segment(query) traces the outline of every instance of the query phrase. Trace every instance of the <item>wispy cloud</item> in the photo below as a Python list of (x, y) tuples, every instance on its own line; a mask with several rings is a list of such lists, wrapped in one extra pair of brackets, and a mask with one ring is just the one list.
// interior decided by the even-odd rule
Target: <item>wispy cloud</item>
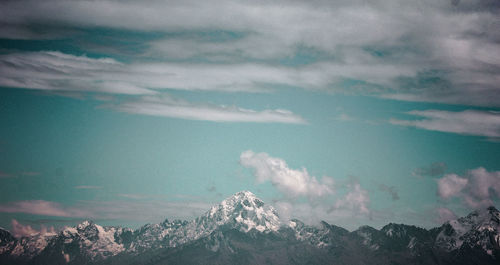
[(159, 94), (158, 90), (169, 89), (244, 91), (260, 91), (259, 83), (274, 82), (290, 82), (293, 74), (283, 70), (262, 66), (248, 64), (225, 66), (171, 64), (172, 63), (144, 64), (136, 64), (126, 65), (109, 58), (96, 59), (83, 56), (77, 56), (55, 52), (34, 52), (30, 53), (8, 54), (0, 55), (1, 74), (0, 85), (14, 87), (46, 90), (66, 93), (79, 92), (95, 92), (117, 94), (140, 95), (151, 95), (113, 105), (112, 108), (123, 112), (176, 118), (222, 122), (271, 122), (304, 124), (305, 120), (301, 117), (287, 110), (279, 109), (269, 109), (258, 111), (233, 106), (215, 105), (199, 103), (193, 103)]
[(94, 217), (100, 219), (137, 221), (146, 222), (156, 222), (166, 219), (164, 218), (185, 219), (192, 219), (199, 216), (210, 209), (212, 204), (206, 201), (199, 200), (197, 201), (172, 201), (145, 199), (137, 200), (132, 200), (95, 201), (83, 201), (78, 204), (78, 207), (91, 210)]
[(1, 74), (0, 85), (10, 87), (47, 90), (67, 93), (72, 92), (97, 92), (115, 94), (140, 95), (147, 95), (156, 94), (159, 90), (172, 89), (180, 90), (242, 92), (268, 92), (272, 85), (284, 85), (319, 90), (328, 90), (332, 84), (342, 82), (345, 78), (354, 79), (362, 78), (370, 83), (390, 84), (390, 79), (402, 74), (411, 74), (413, 70), (392, 65), (368, 65), (362, 62), (352, 62), (350, 66), (332, 62), (320, 62), (300, 67), (289, 67), (272, 64), (253, 63), (247, 62), (224, 64), (202, 63), (176, 63), (172, 62), (152, 63), (143, 63), (135, 62), (126, 64), (111, 58), (91, 58), (84, 55), (79, 56), (53, 51), (14, 53), (0, 55)]
[(257, 111), (233, 106), (216, 105), (193, 103), (183, 100), (177, 99), (167, 96), (159, 97), (144, 97), (137, 101), (126, 102), (110, 107), (116, 110), (129, 113), (185, 119), (210, 121), (217, 122), (246, 122), (269, 123), (282, 123), (305, 124), (306, 122), (303, 118), (287, 110), (282, 109)]
[(3, 178), (8, 178), (17, 177), (14, 175), (9, 173), (3, 172), (0, 171), (0, 179)]
[(37, 176), (41, 174), (41, 172), (33, 171), (25, 171), (18, 173), (23, 176)]
[(150, 196), (143, 194), (134, 194), (128, 193), (126, 194), (118, 194), (119, 197), (123, 197), (124, 198), (137, 200), (142, 199), (149, 198)]
[[(0, 213), (22, 213), (34, 215), (57, 217), (105, 220), (138, 221), (147, 222), (158, 221), (170, 218), (191, 219), (200, 215), (209, 209), (212, 205), (205, 200), (187, 201), (177, 201), (173, 202), (145, 197), (138, 201), (132, 194), (123, 194), (125, 198), (131, 198), (135, 200), (88, 201), (79, 201), (70, 205), (63, 205), (59, 203), (51, 201), (36, 200), (32, 201), (18, 201), (0, 204)], [(67, 222), (72, 222), (74, 219), (68, 219)]]
[(467, 110), (459, 112), (446, 111), (440, 110), (428, 110), (418, 111), (417, 110), (408, 112), (408, 114), (424, 118), (425, 119), (411, 120), (407, 120), (391, 119), (389, 122), (395, 125), (407, 126), (434, 131), (454, 133), (468, 135), (482, 136), (494, 138), (500, 137), (500, 112), (492, 111)]
[(40, 172), (30, 171), (26, 171), (15, 173), (9, 173), (1, 171), (0, 172), (0, 179), (3, 178), (13, 178), (23, 176), (27, 176), (27, 177), (40, 175), (41, 174)]
[(59, 203), (49, 201), (39, 200), (32, 200), (30, 201), (18, 201), (0, 204), (0, 212), (9, 213), (24, 213), (28, 214), (49, 216), (68, 217), (75, 217), (90, 216), (90, 212), (79, 209), (64, 206)]
[(82, 186), (75, 186), (75, 189), (101, 189), (104, 187), (100, 186), (84, 185), (80, 185)]

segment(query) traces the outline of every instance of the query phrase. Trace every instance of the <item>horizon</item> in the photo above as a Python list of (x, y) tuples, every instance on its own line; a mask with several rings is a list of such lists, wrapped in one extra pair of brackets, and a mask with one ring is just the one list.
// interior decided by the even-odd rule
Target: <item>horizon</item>
[[(32, 234), (16, 235), (11, 231), (0, 226), (0, 229), (10, 232), (15, 238), (30, 237), (39, 235), (52, 236), (56, 235), (70, 227), (76, 227), (86, 223), (100, 225), (99, 223), (91, 219), (86, 219), (78, 223), (77, 223), (72, 226), (68, 225), (54, 229), (54, 227), (47, 228), (42, 226), (41, 230), (33, 230), (28, 224), (25, 228), (34, 233)], [(400, 225), (413, 226), (429, 230), (441, 227), (453, 220), (448, 220), (439, 225), (432, 227), (422, 227), (414, 224), (400, 223), (389, 222), (379, 227), (374, 227), (367, 225), (361, 225), (355, 229), (349, 229), (339, 226), (338, 227), (345, 229), (351, 233), (357, 231), (363, 227), (371, 227), (381, 231), (383, 228), (392, 224)], [(457, 219), (463, 218), (472, 214), (489, 211), (492, 209), (499, 211), (495, 206), (491, 205), (480, 209), (476, 209), (463, 216), (458, 216)], [(111, 225), (107, 226), (103, 225), (102, 227), (115, 227), (128, 228), (134, 231), (138, 231), (142, 228), (155, 223), (146, 223), (137, 227), (131, 227), (119, 225)], [(295, 218), (284, 220), (280, 220), (280, 227), (288, 227), (291, 222), (298, 221), (303, 222), (302, 220)], [(180, 219), (170, 219), (166, 216), (162, 222), (170, 222), (182, 221), (191, 222), (204, 215), (201, 215), (188, 220)], [(236, 192), (236, 193), (222, 200), (225, 201), (232, 198), (241, 193), (248, 193), (248, 192), (260, 200), (255, 194), (247, 190)], [(304, 223), (313, 227), (320, 227), (322, 222), (326, 222), (328, 224), (337, 226), (335, 223), (329, 223), (321, 219), (318, 223)], [(213, 207), (221, 205), (222, 201), (217, 204), (211, 206), (204, 214), (209, 213)], [(18, 221), (14, 219), (12, 225), (19, 225)], [(278, 213), (277, 212), (279, 218), (279, 211)], [(42, 231), (45, 230), (45, 233)]]
[(19, 235), (72, 225), (88, 219), (105, 226), (138, 227), (168, 219), (192, 220), (236, 191), (249, 190), (278, 211), (283, 219), (296, 218), (310, 225), (325, 221), (352, 231), (362, 225), (379, 228), (391, 222), (430, 228), (490, 205), (500, 209), (500, 33), (500, 1), (466, 0), (402, 2), (398, 0), (380, 1), (237, 1), (217, 0), (209, 2), (147, 0), (140, 3), (116, 0), (78, 1), (46, 0), (0, 1), (0, 225)]

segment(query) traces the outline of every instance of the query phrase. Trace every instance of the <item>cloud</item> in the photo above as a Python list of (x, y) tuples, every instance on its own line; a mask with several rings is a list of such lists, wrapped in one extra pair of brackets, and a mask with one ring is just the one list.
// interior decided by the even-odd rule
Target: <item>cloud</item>
[(443, 223), (448, 221), (457, 219), (458, 218), (456, 214), (452, 211), (450, 209), (443, 207), (439, 207), (441, 208), (437, 208), (436, 211), (438, 218), (438, 223)]
[(49, 51), (45, 52), (37, 52), (13, 53), (0, 55), (1, 74), (0, 81), (0, 85), (8, 87), (35, 89), (54, 91), (70, 91), (96, 92), (126, 94), (153, 94), (156, 92), (131, 82), (123, 81), (127, 78), (120, 78), (128, 73), (122, 73), (124, 65), (111, 58), (104, 58), (96, 59), (85, 56), (76, 56), (54, 51)]
[(240, 164), (247, 168), (252, 169), (258, 183), (269, 181), (282, 192), (292, 197), (302, 196), (315, 197), (320, 197), (326, 195), (333, 194), (333, 186), (334, 182), (332, 178), (324, 176), (320, 182), (314, 176), (310, 176), (306, 169), (298, 170), (290, 169), (287, 164), (283, 159), (272, 157), (265, 153), (255, 153), (250, 150), (248, 150), (241, 153), (240, 158)]
[(460, 192), (466, 187), (468, 183), (468, 179), (459, 177), (458, 175), (454, 174), (447, 174), (442, 178), (438, 180), (438, 193), (442, 198), (446, 199), (455, 196)]
[(3, 172), (0, 171), (0, 179), (5, 178), (12, 178), (17, 176), (14, 175), (9, 173)]
[[(314, 204), (297, 202), (279, 201), (272, 204), (277, 210), (282, 221), (285, 222), (295, 218), (308, 224), (315, 225), (322, 221), (323, 221), (343, 227), (352, 231), (362, 225), (366, 225), (373, 222), (372, 216), (375, 212), (371, 210), (369, 214), (361, 214), (357, 208), (355, 212), (347, 207), (342, 207), (336, 208), (331, 205), (325, 203), (319, 204)], [(380, 225), (386, 224), (387, 218), (379, 220)]]
[[(59, 203), (50, 201), (19, 201), (0, 204), (0, 213), (22, 213), (34, 215), (62, 217), (68, 218), (67, 222), (73, 222), (75, 218), (102, 220), (113, 220), (150, 222), (163, 220), (167, 217), (170, 218), (191, 219), (200, 215), (209, 209), (212, 204), (203, 200), (189, 201), (174, 201), (156, 200), (146, 197), (137, 197), (132, 194), (122, 194), (118, 196), (135, 200), (88, 201), (79, 201), (71, 205), (64, 206)], [(37, 230), (35, 229), (29, 230), (27, 227), (26, 232), (32, 232)], [(49, 220), (46, 222), (54, 222), (54, 220)]]
[(7, 213), (23, 213), (35, 215), (53, 216), (64, 217), (80, 217), (89, 216), (89, 212), (78, 209), (73, 208), (65, 207), (58, 203), (49, 201), (39, 200), (32, 200), (30, 201), (19, 201), (7, 203), (0, 204), (0, 212)]
[(391, 195), (393, 201), (401, 199), (400, 198), (396, 188), (393, 186), (388, 186), (384, 184), (380, 184), (378, 189), (389, 194), (390, 195)]
[(96, 186), (86, 185), (83, 185), (79, 186), (75, 186), (75, 189), (101, 189), (104, 187), (100, 186)]
[(345, 113), (340, 113), (342, 114), (337, 115), (336, 120), (341, 121), (352, 121), (355, 119), (349, 115)]
[(444, 174), (447, 168), (447, 165), (443, 162), (435, 162), (433, 163), (427, 167), (423, 167), (417, 168), (416, 169), (412, 171), (412, 175), (420, 177), (427, 176), (433, 177), (440, 176)]
[(119, 197), (121, 197), (125, 198), (138, 200), (148, 198), (149, 196), (142, 194), (118, 194)]
[(356, 214), (360, 214), (369, 215), (370, 211), (368, 205), (370, 201), (368, 191), (362, 188), (358, 181), (354, 181), (348, 185), (349, 192), (342, 198), (336, 201), (334, 206), (331, 210), (339, 210), (346, 209)]
[(390, 123), (397, 125), (414, 127), (434, 131), (446, 132), (467, 135), (482, 136), (494, 138), (500, 137), (500, 112), (492, 111), (464, 110), (466, 111), (457, 112), (437, 110), (429, 110), (419, 111), (415, 110), (408, 112), (408, 114), (425, 118), (418, 120), (403, 120), (391, 119)]
[(18, 173), (22, 176), (37, 176), (41, 174), (40, 172), (34, 171), (25, 171)]
[(130, 200), (124, 201), (120, 200), (108, 201), (83, 201), (77, 206), (83, 209), (87, 209), (91, 210), (95, 218), (111, 220), (121, 220), (147, 222), (157, 222), (169, 218), (189, 220), (199, 216), (208, 210), (209, 210), (212, 204), (206, 201), (176, 201), (150, 200)]
[[(232, 82), (240, 67), (231, 68), (242, 61), (262, 62), (265, 66), (247, 72), (258, 75), (251, 80), (268, 80), (275, 76), (282, 80), (280, 67), (273, 67), (292, 57), (300, 63), (303, 53), (315, 63), (326, 62), (329, 67), (300, 68), (294, 82), (279, 82), (307, 88), (319, 88), (350, 93), (354, 90), (363, 94), (380, 96), (401, 100), (424, 101), (499, 107), (500, 96), (497, 92), (500, 72), (500, 35), (496, 29), (499, 19), (500, 5), (495, 1), (438, 2), (430, 0), (401, 4), (397, 1), (296, 1), (235, 1), (219, 0), (203, 3), (192, 1), (146, 1), (139, 4), (131, 1), (67, 1), (53, 0), (43, 1), (23, 0), (19, 1), (4, 1), (0, 3), (0, 18), (1, 36), (8, 38), (60, 38), (61, 34), (73, 34), (80, 29), (93, 28), (108, 28), (138, 32), (158, 32), (164, 34), (162, 39), (156, 38), (149, 43), (149, 50), (140, 55), (156, 59), (215, 62), (215, 69), (228, 68), (228, 84), (233, 84), (232, 89), (248, 89), (248, 82)], [(149, 89), (118, 78), (108, 88), (145, 94)], [(206, 76), (185, 74), (190, 77), (196, 76), (196, 80), (191, 80), (180, 75), (179, 82), (169, 82), (179, 87), (192, 85), (215, 87), (212, 82), (205, 83)], [(224, 72), (216, 70), (217, 80), (224, 80)], [(189, 66), (180, 72), (192, 73)], [(199, 72), (198, 65), (193, 65), (193, 72)], [(263, 75), (270, 70), (275, 72), (267, 76)], [(249, 76), (242, 76), (242, 80), (249, 80)], [(314, 80), (312, 84), (307, 84), (306, 80)], [(228, 86), (218, 86), (222, 90)]]
[(31, 227), (30, 225), (26, 225), (26, 226), (19, 223), (17, 220), (13, 219), (12, 219), (11, 223), (12, 229), (12, 233), (14, 237), (19, 238), (25, 236), (32, 236), (38, 234), (39, 232)]
[(470, 208), (486, 207), (494, 204), (494, 201), (500, 198), (500, 171), (488, 172), (483, 166), (476, 169), (470, 170), (463, 176), (459, 176), (455, 174), (449, 174), (438, 180), (438, 193), (443, 199), (447, 199), (457, 197), (464, 201)]
[(0, 55), (1, 74), (0, 85), (11, 87), (38, 89), (60, 93), (83, 92), (135, 95), (135, 96), (150, 95), (116, 104), (108, 103), (113, 109), (130, 113), (197, 120), (203, 120), (221, 122), (270, 122), (302, 124), (306, 123), (303, 118), (287, 110), (279, 109), (258, 111), (232, 106), (216, 105), (193, 103), (159, 94), (158, 90), (167, 89), (196, 90), (249, 91), (261, 91), (260, 84), (269, 82), (290, 83), (293, 73), (277, 68), (249, 64), (222, 66), (163, 63), (149, 64), (124, 64), (110, 58), (102, 58), (98, 59), (55, 52), (31, 52)]
[(40, 172), (30, 171), (26, 171), (15, 173), (9, 173), (0, 171), (0, 179), (5, 178), (14, 178), (22, 176), (28, 176), (26, 177), (36, 176), (41, 174)]
[(129, 113), (176, 118), (195, 120), (200, 120), (218, 122), (246, 122), (269, 123), (281, 123), (304, 124), (307, 123), (303, 118), (287, 110), (280, 109), (272, 110), (267, 109), (259, 111), (232, 106), (216, 105), (193, 103), (184, 100), (176, 99), (165, 95), (161, 97), (144, 97), (137, 101), (126, 102), (110, 107), (116, 110)]
[(348, 68), (344, 63), (320, 62), (300, 67), (289, 67), (273, 64), (253, 63), (247, 62), (223, 64), (203, 63), (178, 63), (174, 62), (148, 63), (133, 62), (126, 64), (111, 58), (91, 58), (84, 55), (79, 56), (53, 51), (33, 52), (11, 53), (0, 55), (1, 74), (0, 85), (10, 87), (46, 90), (59, 93), (80, 92), (96, 92), (112, 94), (141, 95), (150, 95), (157, 94), (159, 90), (171, 89), (182, 90), (240, 92), (268, 92), (273, 85), (298, 86), (306, 89), (323, 90), (328, 90), (332, 84), (341, 83), (345, 79), (358, 79), (362, 78), (367, 82), (389, 85), (390, 79), (402, 74), (411, 74), (411, 71), (402, 66), (370, 64), (363, 62), (352, 62)]
[(43, 235), (55, 235), (56, 233), (54, 227), (52, 226), (48, 228), (43, 225), (41, 226), (40, 230), (37, 230), (33, 228), (29, 225), (24, 225), (20, 223), (17, 220), (13, 219), (11, 221), (12, 230), (11, 230), (14, 237), (19, 238), (27, 236), (33, 236), (38, 234)]

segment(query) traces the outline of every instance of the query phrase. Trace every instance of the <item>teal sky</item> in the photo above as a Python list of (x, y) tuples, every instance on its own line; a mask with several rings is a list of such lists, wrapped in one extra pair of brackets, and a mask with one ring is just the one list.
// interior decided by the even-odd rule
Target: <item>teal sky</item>
[[(376, 227), (392, 222), (431, 227), (477, 208), (500, 204), (500, 88), (497, 81), (500, 76), (498, 33), (487, 26), (500, 19), (488, 10), (498, 10), (498, 5), (483, 1), (442, 2), (423, 1), (418, 12), (411, 4), (395, 9), (378, 2), (367, 5), (358, 3), (284, 2), (279, 4), (219, 1), (211, 5), (150, 1), (140, 7), (128, 2), (103, 1), (47, 2), (18, 1), (0, 3), (0, 161), (0, 226), (10, 228), (13, 219), (37, 229), (44, 226), (60, 227), (91, 219), (105, 225), (137, 226), (166, 219), (190, 219), (208, 210), (210, 206), (241, 190), (249, 190), (276, 208), (285, 219), (295, 217), (311, 223), (323, 220), (352, 230), (364, 224)], [(441, 19), (431, 24), (429, 15), (441, 14)]]

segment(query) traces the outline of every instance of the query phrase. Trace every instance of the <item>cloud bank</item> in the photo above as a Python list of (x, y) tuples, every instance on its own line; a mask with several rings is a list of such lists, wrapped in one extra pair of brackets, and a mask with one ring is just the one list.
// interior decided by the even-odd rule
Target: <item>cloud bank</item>
[[(151, 93), (150, 88), (161, 80), (161, 87), (180, 89), (255, 90), (258, 83), (277, 83), (316, 89), (373, 95), (401, 100), (424, 101), (499, 107), (500, 37), (498, 30), (500, 4), (496, 1), (471, 0), (454, 2), (425, 0), (417, 2), (385, 1), (272, 1), (237, 1), (218, 0), (205, 3), (194, 1), (149, 1), (138, 3), (127, 1), (71, 1), (51, 0), (45, 1), (24, 0), (20, 1), (3, 1), (0, 5), (0, 23), (3, 38), (24, 39), (59, 38), (73, 34), (81, 29), (98, 27), (137, 32), (159, 32), (162, 37), (151, 40), (142, 56), (174, 61), (204, 61), (212, 64), (164, 65), (149, 72), (154, 82), (140, 80), (149, 86), (142, 86), (122, 72), (124, 83), (114, 78), (105, 90), (133, 93)], [(36, 76), (31, 80), (7, 80), (14, 85), (30, 85), (38, 88), (56, 85), (42, 82)], [(299, 58), (304, 55), (313, 59), (298, 63), (312, 65), (296, 68), (280, 61), (289, 58)], [(165, 69), (164, 74), (175, 72), (167, 81), (156, 76), (158, 69)], [(35, 65), (23, 64), (17, 70), (28, 71)], [(100, 62), (110, 68), (117, 67), (112, 61)], [(133, 70), (146, 71), (152, 66), (139, 66)], [(95, 84), (88, 89), (96, 89), (101, 84)], [(77, 82), (69, 85), (76, 87), (82, 85)], [(241, 62), (252, 62), (247, 66)]]
[(472, 208), (486, 207), (494, 204), (494, 201), (500, 199), (500, 171), (489, 172), (484, 167), (481, 167), (468, 171), (463, 177), (455, 174), (448, 174), (438, 180), (438, 193), (441, 198), (448, 199), (456, 197), (460, 199), (468, 206)]

